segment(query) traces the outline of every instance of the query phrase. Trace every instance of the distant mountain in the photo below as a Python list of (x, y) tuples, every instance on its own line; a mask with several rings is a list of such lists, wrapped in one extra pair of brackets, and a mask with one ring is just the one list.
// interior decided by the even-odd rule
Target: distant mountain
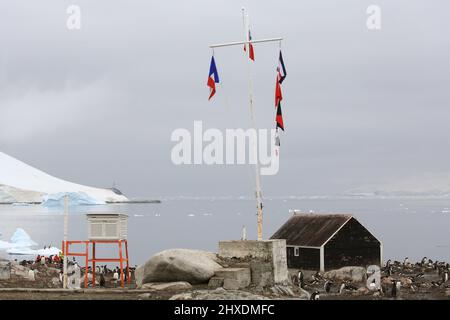
[(17, 202), (36, 203), (41, 203), (44, 199), (51, 195), (62, 193), (78, 193), (96, 200), (97, 203), (116, 202), (125, 202), (129, 200), (117, 190), (111, 189), (105, 189), (86, 186), (70, 182), (57, 178), (26, 164), (4, 153), (0, 152), (0, 203), (13, 203)]
[(429, 196), (433, 197), (450, 196), (450, 176), (444, 174), (434, 175), (428, 174), (430, 175), (423, 175), (410, 177), (400, 178), (393, 180), (380, 183), (367, 185), (354, 188), (345, 192), (345, 195), (356, 196)]

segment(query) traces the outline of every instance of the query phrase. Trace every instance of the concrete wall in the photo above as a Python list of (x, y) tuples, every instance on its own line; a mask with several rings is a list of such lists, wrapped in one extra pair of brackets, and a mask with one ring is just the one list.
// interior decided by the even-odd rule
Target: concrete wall
[(275, 239), (273, 240), (265, 240), (261, 241), (251, 240), (227, 241), (220, 241), (218, 254), (220, 258), (230, 259), (234, 258), (243, 259), (248, 259), (250, 262), (250, 267), (252, 274), (252, 284), (260, 286), (270, 285), (274, 283), (282, 283), (287, 282), (288, 278), (286, 248), (286, 241), (282, 239)]

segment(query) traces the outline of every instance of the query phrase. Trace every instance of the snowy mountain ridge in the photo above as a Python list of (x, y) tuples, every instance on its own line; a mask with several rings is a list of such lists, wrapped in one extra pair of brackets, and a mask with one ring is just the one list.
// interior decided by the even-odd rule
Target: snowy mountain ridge
[(66, 181), (52, 176), (4, 153), (0, 151), (0, 203), (27, 202), (27, 203), (38, 202), (42, 202), (44, 198), (54, 194), (63, 193), (76, 193), (85, 194), (94, 199), (99, 203), (116, 202), (123, 202), (128, 200), (125, 196), (117, 193), (110, 189), (105, 189), (86, 186)]

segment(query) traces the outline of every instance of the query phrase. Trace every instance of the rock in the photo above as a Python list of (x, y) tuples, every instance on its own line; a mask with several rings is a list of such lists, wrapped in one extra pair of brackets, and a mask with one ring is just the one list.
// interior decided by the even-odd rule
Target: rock
[(450, 296), (450, 289), (446, 289), (445, 294), (445, 296)]
[(217, 256), (213, 253), (199, 250), (181, 249), (169, 249), (156, 254), (148, 260), (145, 264), (138, 267), (135, 273), (136, 283), (138, 287), (150, 282), (162, 282), (185, 281), (193, 284), (206, 283), (214, 276), (214, 272), (223, 268), (216, 262)]
[(392, 281), (395, 280), (391, 277), (385, 277), (381, 279), (381, 285), (384, 286), (390, 286), (392, 285)]
[(292, 296), (292, 297), (296, 296), (290, 287), (281, 285), (276, 285), (272, 287), (271, 286), (271, 291), (279, 295), (288, 296)]
[(0, 280), (9, 280), (11, 275), (11, 268), (9, 263), (7, 262), (9, 261), (0, 260)]
[(190, 293), (180, 293), (182, 294), (178, 294), (173, 296), (168, 299), (170, 300), (192, 300), (192, 294)]
[(355, 293), (357, 294), (355, 295), (365, 295), (369, 293), (371, 291), (366, 287), (363, 287), (359, 288), (358, 291), (357, 289)]
[(192, 289), (191, 283), (180, 281), (177, 282), (157, 283), (147, 283), (142, 285), (141, 288), (142, 289), (152, 290), (159, 291), (165, 290), (170, 291), (183, 291)]
[(12, 265), (11, 268), (11, 274), (15, 274), (16, 275), (24, 278), (28, 278), (30, 269), (29, 268), (16, 264), (18, 265)]
[(33, 281), (35, 281), (35, 272), (33, 270), (29, 270), (28, 273), (28, 280)]
[(138, 295), (138, 297), (137, 297), (139, 300), (148, 299), (150, 298), (151, 294), (149, 293), (146, 293)]
[(225, 279), (214, 276), (209, 280), (208, 287), (213, 288), (217, 288), (222, 287), (224, 283), (224, 280)]
[(401, 285), (402, 286), (406, 288), (410, 288), (412, 284), (413, 283), (411, 279), (405, 277), (401, 277), (400, 279)]
[(53, 286), (58, 287), (60, 286), (60, 281), (58, 277), (53, 277), (51, 280), (51, 281), (53, 285)]
[(365, 281), (366, 277), (366, 269), (362, 267), (351, 266), (333, 270), (331, 270), (325, 273), (324, 276), (327, 279), (331, 279), (335, 281), (348, 281), (356, 283)]

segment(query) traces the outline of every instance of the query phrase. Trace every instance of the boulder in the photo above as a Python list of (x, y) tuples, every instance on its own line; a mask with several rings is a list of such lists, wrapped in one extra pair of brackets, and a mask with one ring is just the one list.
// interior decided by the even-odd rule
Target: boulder
[(192, 285), (187, 282), (181, 281), (177, 281), (179, 282), (156, 283), (146, 283), (141, 286), (141, 289), (151, 290), (160, 291), (166, 290), (169, 291), (183, 291), (192, 289)]
[(0, 280), (9, 280), (11, 275), (11, 269), (10, 264), (6, 261), (0, 259)]
[(366, 277), (366, 269), (362, 267), (350, 266), (346, 267), (344, 267), (339, 269), (333, 270), (331, 270), (325, 273), (324, 276), (327, 279), (331, 279), (335, 281), (348, 281), (356, 283), (365, 281)]
[(138, 287), (150, 282), (164, 282), (185, 281), (194, 284), (207, 283), (214, 275), (215, 271), (219, 270), (223, 267), (217, 263), (217, 256), (213, 253), (199, 250), (181, 249), (169, 249), (156, 254), (148, 260), (145, 264), (138, 267), (135, 272), (136, 283)]

